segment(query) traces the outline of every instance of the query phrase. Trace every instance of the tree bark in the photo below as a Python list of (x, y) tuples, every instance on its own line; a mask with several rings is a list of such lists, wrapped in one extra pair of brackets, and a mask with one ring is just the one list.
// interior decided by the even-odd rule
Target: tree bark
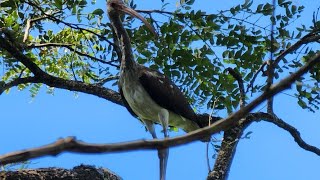
[(48, 168), (30, 169), (25, 169), (13, 171), (0, 171), (0, 179), (3, 180), (59, 180), (113, 180), (121, 180), (122, 178), (117, 175), (109, 170), (104, 168), (95, 168), (94, 166), (84, 165), (79, 165), (81, 166), (77, 166), (72, 169), (67, 169), (52, 167)]
[(217, 158), (215, 162), (214, 168), (209, 174), (207, 178), (207, 180), (226, 180), (228, 177), (229, 172), (233, 159), (236, 149), (238, 142), (242, 135), (244, 129), (243, 125), (238, 125), (224, 132), (224, 136), (221, 145)]

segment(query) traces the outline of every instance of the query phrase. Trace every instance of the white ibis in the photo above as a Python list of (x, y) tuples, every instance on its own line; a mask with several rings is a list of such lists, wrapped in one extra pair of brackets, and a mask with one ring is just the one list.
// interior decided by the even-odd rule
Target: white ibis
[[(163, 74), (157, 71), (136, 63), (133, 56), (130, 39), (120, 19), (120, 13), (126, 13), (143, 21), (148, 28), (155, 34), (156, 33), (153, 27), (140, 15), (135, 11), (125, 6), (122, 0), (108, 0), (107, 5), (108, 16), (115, 31), (122, 51), (122, 56), (120, 69), (119, 90), (124, 104), (128, 110), (133, 116), (138, 117), (145, 124), (147, 129), (151, 134), (153, 138), (157, 138), (154, 127), (154, 123), (162, 124), (164, 137), (168, 137), (167, 127), (171, 125), (182, 129), (187, 132), (195, 130), (203, 126), (198, 119), (202, 119), (192, 109), (186, 98), (177, 86)], [(169, 152), (168, 149), (159, 149), (158, 154), (160, 161), (160, 179), (164, 180), (166, 175), (166, 169), (168, 156)]]

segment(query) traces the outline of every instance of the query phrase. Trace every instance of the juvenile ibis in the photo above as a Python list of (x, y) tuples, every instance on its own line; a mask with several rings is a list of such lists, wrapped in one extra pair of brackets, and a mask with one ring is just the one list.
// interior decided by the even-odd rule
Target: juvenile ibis
[[(119, 91), (121, 95), (124, 104), (128, 110), (134, 117), (138, 117), (146, 126), (147, 129), (151, 134), (153, 138), (157, 138), (154, 127), (154, 123), (161, 124), (163, 129), (164, 137), (168, 137), (168, 133), (167, 130), (169, 125), (180, 128), (187, 132), (193, 131), (202, 127), (198, 120), (201, 117), (195, 113), (191, 107), (183, 93), (180, 90), (172, 81), (160, 72), (136, 63), (133, 56), (130, 39), (124, 27), (120, 18), (121, 13), (126, 13), (143, 21), (150, 31), (156, 35), (156, 32), (152, 26), (140, 15), (135, 11), (127, 6), (120, 0), (107, 0), (107, 10), (110, 21), (117, 36), (122, 55), (120, 65)], [(165, 149), (159, 149), (158, 154), (160, 161), (160, 179), (164, 180), (166, 176), (166, 169), (168, 156), (169, 152), (167, 148)]]

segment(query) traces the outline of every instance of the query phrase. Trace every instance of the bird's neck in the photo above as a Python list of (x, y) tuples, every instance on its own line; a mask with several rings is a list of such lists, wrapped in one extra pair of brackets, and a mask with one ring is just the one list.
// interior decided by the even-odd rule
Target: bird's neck
[(114, 21), (112, 23), (118, 39), (122, 54), (121, 63), (121, 69), (125, 70), (126, 69), (133, 68), (136, 64), (134, 60), (133, 54), (132, 51), (131, 42), (129, 36), (122, 23), (119, 16), (115, 16), (117, 17), (114, 17)]

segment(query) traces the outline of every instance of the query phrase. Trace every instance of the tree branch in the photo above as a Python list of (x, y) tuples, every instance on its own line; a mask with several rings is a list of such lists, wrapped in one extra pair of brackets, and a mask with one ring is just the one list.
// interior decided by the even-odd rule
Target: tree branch
[[(275, 67), (277, 67), (279, 63), (286, 55), (291, 53), (299, 48), (304, 44), (317, 41), (320, 39), (320, 35), (316, 35), (320, 32), (320, 29), (314, 29), (314, 30), (303, 37), (297, 42), (293, 45), (284, 51), (274, 60), (271, 58), (268, 64), (268, 71), (267, 69), (268, 75), (266, 88), (266, 92), (273, 83)], [(267, 105), (268, 113), (273, 113), (273, 98), (269, 98), (268, 101)], [(273, 40), (273, 35), (274, 34), (271, 34), (272, 36), (271, 36)], [(271, 48), (273, 48), (272, 44), (271, 44)], [(270, 42), (273, 43), (272, 41)]]
[(293, 82), (304, 74), (317, 63), (320, 63), (320, 53), (318, 53), (296, 72), (285, 78), (278, 83), (271, 86), (269, 90), (264, 92), (258, 97), (250, 103), (225, 119), (217, 121), (210, 126), (191, 132), (185, 135), (172, 138), (168, 138), (161, 140), (143, 140), (130, 142), (107, 144), (90, 144), (78, 141), (71, 137), (59, 140), (56, 142), (43, 147), (15, 152), (0, 156), (0, 164), (4, 165), (5, 164), (23, 161), (33, 158), (49, 155), (57, 155), (63, 152), (92, 153), (120, 152), (125, 151), (143, 149), (158, 149), (171, 147), (189, 143), (196, 140), (199, 140), (212, 134), (219, 132), (223, 130), (227, 130), (239, 122), (239, 119), (244, 117), (258, 105), (267, 99), (284, 90), (289, 88)]
[(18, 78), (13, 80), (8, 83), (7, 83), (0, 81), (0, 95), (6, 90), (19, 85), (21, 84), (34, 83), (40, 83), (39, 79), (36, 77), (26, 77), (22, 78)]
[(315, 42), (319, 40), (320, 40), (320, 35), (316, 35), (319, 33), (320, 33), (320, 29), (316, 29), (318, 30), (314, 30), (303, 37), (298, 41), (287, 49), (282, 52), (274, 61), (273, 63), (275, 66), (279, 64), (280, 61), (287, 55), (298, 49), (303, 45), (311, 42)]
[(263, 63), (256, 72), (253, 77), (250, 81), (249, 85), (247, 86), (246, 93), (248, 92), (251, 87), (253, 90), (253, 85), (256, 79), (258, 74), (260, 73), (258, 72), (262, 72), (260, 71), (264, 72), (263, 68), (267, 65), (267, 61), (263, 62)]
[[(214, 16), (222, 18), (227, 18), (242, 22), (249, 24), (264, 30), (269, 31), (266, 27), (264, 27), (260, 26), (255, 23), (250, 22), (246, 20), (237, 18), (232, 16), (228, 16), (212, 14), (205, 14), (201, 13), (200, 16), (202, 17), (206, 17), (214, 15)], [(149, 14), (153, 13), (164, 14), (171, 15), (175, 15), (183, 17), (187, 17), (185, 13), (179, 13), (166, 11), (160, 10), (156, 10), (157, 9), (153, 10), (134, 10), (140, 13), (144, 13)], [(223, 13), (223, 11), (220, 11), (220, 13)]]
[(228, 178), (229, 170), (231, 166), (235, 153), (236, 148), (239, 141), (245, 128), (244, 128), (242, 124), (238, 124), (238, 125), (230, 129), (225, 131), (223, 136), (223, 140), (221, 144), (217, 158), (216, 158), (213, 170), (208, 174), (207, 180), (215, 180), (220, 179), (218, 180), (223, 180)]
[[(45, 72), (41, 69), (28, 57), (22, 53), (22, 49), (18, 49), (19, 45), (0, 35), (0, 48), (4, 49), (10, 53), (10, 54), (24, 65), (33, 73), (37, 83), (42, 83), (47, 85), (53, 87), (70, 90), (71, 91), (76, 91), (94, 95), (105, 99), (117, 104), (122, 105), (122, 101), (120, 96), (118, 92), (112, 90), (98, 85), (92, 84), (87, 84), (82, 82), (69, 80), (60, 78), (59, 77), (55, 77)], [(4, 31), (0, 31), (0, 33), (2, 32)], [(11, 84), (14, 85), (16, 84)]]
[(27, 67), (35, 76), (38, 75), (44, 74), (45, 72), (36, 65), (32, 60), (27, 57), (22, 53), (21, 54), (23, 47), (19, 44), (14, 43), (16, 42), (12, 42), (15, 40), (11, 40), (9, 33), (10, 33), (9, 31), (3, 28), (1, 29), (0, 30), (0, 48), (4, 49), (7, 51), (14, 57)]
[[(222, 180), (227, 179), (232, 162), (238, 142), (238, 141), (241, 137), (244, 130), (243, 124), (239, 123), (237, 125), (225, 131), (224, 132), (223, 138), (219, 152), (215, 162), (213, 170), (208, 174), (207, 180), (215, 180), (217, 179)], [(244, 88), (243, 80), (241, 74), (231, 68), (227, 68), (226, 70), (234, 77), (238, 83), (240, 94), (240, 108), (242, 108), (246, 105), (245, 98), (246, 96)]]
[(235, 70), (231, 68), (227, 68), (228, 72), (235, 78), (238, 83), (240, 94), (240, 107), (244, 107), (246, 103), (245, 101), (246, 93), (245, 93), (243, 80), (241, 74), (236, 71)]
[(81, 166), (77, 166), (72, 169), (52, 168), (27, 169), (21, 169), (14, 171), (1, 171), (0, 174), (0, 179), (5, 180), (16, 180), (18, 179), (23, 180), (21, 179), (28, 180), (42, 180), (46, 179), (67, 180), (89, 180), (87, 179), (94, 180), (119, 180), (123, 179), (109, 170), (104, 168), (96, 168), (92, 166), (86, 165), (79, 165)]
[(274, 124), (279, 127), (290, 133), (291, 135), (300, 147), (306, 150), (307, 151), (312, 152), (320, 156), (320, 149), (314, 146), (310, 145), (303, 140), (300, 135), (300, 132), (295, 128), (281, 119), (271, 114), (259, 112), (260, 113), (252, 113), (254, 114), (250, 115), (248, 119), (246, 119), (246, 123), (249, 123), (253, 121), (259, 121), (263, 120)]
[(104, 64), (107, 64), (111, 66), (119, 68), (119, 65), (112, 64), (112, 63), (96, 57), (94, 56), (89, 55), (85, 53), (79, 51), (71, 47), (73, 45), (71, 44), (54, 43), (44, 43), (42, 44), (30, 44), (26, 47), (30, 48), (34, 48), (49, 47), (64, 47), (80, 55), (81, 56), (82, 56), (95, 60)]
[[(275, 67), (273, 63), (273, 60), (271, 59), (267, 62), (269, 62), (267, 68), (268, 66), (267, 71), (267, 82), (266, 86), (265, 91), (268, 91), (271, 85), (273, 84), (274, 80), (274, 73)], [(273, 109), (273, 97), (271, 97), (267, 99), (267, 112), (271, 114), (275, 113), (274, 112)]]
[(40, 21), (44, 19), (48, 18), (46, 15), (45, 16), (41, 16), (36, 18), (30, 19), (29, 18), (26, 22), (25, 34), (24, 32), (23, 42), (26, 42), (29, 36), (30, 30), (31, 29), (34, 22)]
[(93, 31), (92, 30), (80, 27), (78, 24), (69, 23), (59, 19), (52, 15), (48, 14), (40, 7), (34, 3), (29, 1), (26, 1), (27, 4), (31, 6), (36, 8), (37, 9), (45, 16), (52, 21), (59, 23), (61, 23), (71, 28), (80, 30), (81, 31), (85, 31), (93, 34), (103, 40), (104, 40), (113, 46), (115, 51), (118, 53), (116, 54), (120, 54), (121, 52), (117, 45), (113, 43), (105, 37), (104, 36)]

